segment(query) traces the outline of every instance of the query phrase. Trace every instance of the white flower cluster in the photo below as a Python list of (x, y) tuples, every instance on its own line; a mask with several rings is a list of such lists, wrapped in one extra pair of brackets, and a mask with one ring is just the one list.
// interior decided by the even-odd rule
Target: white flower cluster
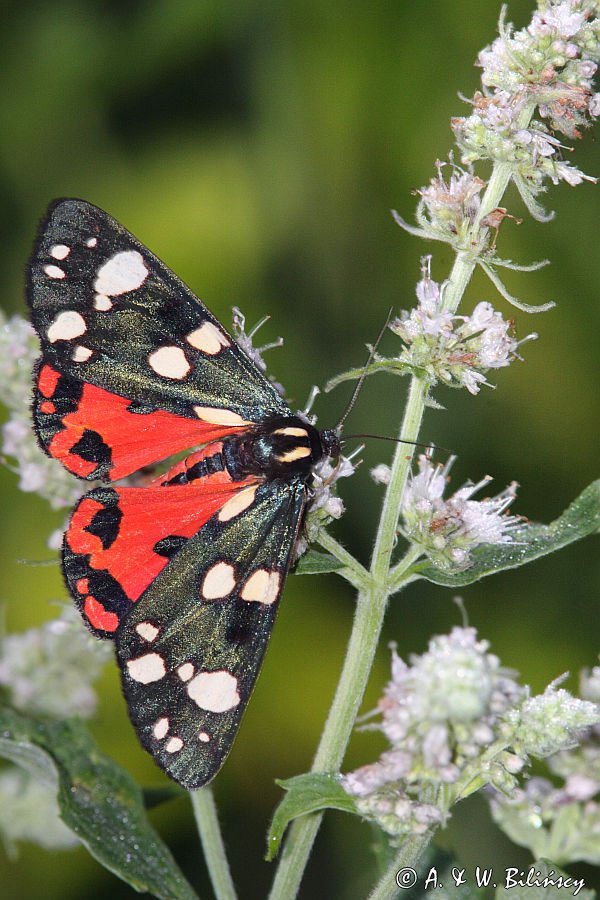
[[(465, 165), (483, 159), (510, 163), (520, 178), (536, 189), (540, 188), (545, 178), (574, 185), (589, 177), (560, 159), (561, 144), (550, 135), (550, 128), (572, 138), (580, 137), (580, 130), (598, 110), (598, 96), (592, 93), (592, 84), (600, 54), (600, 25), (597, 0), (539, 0), (538, 9), (527, 28), (515, 32), (501, 21), (499, 37), (479, 55), (484, 92), (475, 95), (472, 116), (454, 119), (452, 123)], [(540, 121), (529, 121), (534, 107), (548, 126)]]
[(5, 636), (0, 643), (0, 685), (7, 690), (9, 701), (13, 707), (23, 712), (61, 718), (75, 715), (89, 718), (95, 711), (97, 699), (92, 685), (99, 676), (105, 663), (113, 656), (109, 642), (99, 641), (86, 630), (75, 607), (64, 607), (58, 618), (22, 633)]
[[(489, 643), (478, 639), (474, 628), (454, 628), (449, 635), (432, 638), (427, 652), (405, 664), (393, 650), (391, 678), (378, 705), (382, 720), (378, 726), (392, 745), (377, 761), (343, 777), (344, 788), (354, 798), (360, 812), (392, 835), (425, 831), (446, 819), (452, 803), (489, 783), (506, 793), (513, 793), (517, 786), (515, 775), (528, 763), (530, 756), (543, 756), (573, 744), (580, 731), (600, 722), (600, 711), (595, 704), (571, 697), (566, 691), (557, 691), (551, 686), (541, 697), (530, 698), (527, 688), (518, 684), (514, 674), (503, 669), (498, 658), (488, 652)], [(556, 717), (557, 694), (567, 695), (560, 698), (560, 719)], [(533, 702), (536, 708), (535, 716), (530, 713)], [(532, 732), (523, 741), (529, 726)]]
[(32, 369), (39, 354), (39, 346), (32, 326), (18, 315), (8, 319), (0, 309), (0, 379), (3, 401), (9, 411), (9, 418), (2, 426), (2, 453), (15, 462), (11, 464), (19, 476), (19, 486), (21, 490), (36, 493), (48, 500), (51, 506), (56, 509), (71, 506), (82, 493), (81, 482), (55, 461), (46, 456), (37, 443), (32, 427), (30, 410), (32, 386)]
[[(579, 745), (572, 749), (563, 749), (548, 758), (547, 765), (554, 778), (535, 777), (508, 795), (493, 790), (490, 794), (491, 811), (496, 822), (515, 843), (529, 848), (535, 858), (548, 857), (561, 866), (577, 861), (583, 861), (596, 865), (600, 864), (600, 727), (596, 725), (590, 728)], [(600, 666), (581, 674), (580, 695), (590, 704), (600, 701)], [(565, 739), (568, 744), (573, 744), (572, 734), (566, 734)], [(562, 779), (562, 784), (557, 784), (557, 779)], [(568, 697), (567, 704), (574, 698)]]
[(402, 339), (406, 345), (398, 360), (423, 373), (432, 385), (440, 381), (453, 386), (464, 386), (473, 394), (478, 393), (482, 384), (490, 386), (484, 375), (489, 369), (507, 367), (517, 355), (518, 342), (511, 334), (511, 325), (487, 302), (479, 302), (470, 316), (454, 315), (443, 308), (443, 288), (431, 278), (429, 272), (430, 258), (425, 258), (422, 268), (423, 276), (416, 286), (418, 305), (409, 312), (405, 311), (389, 325), (390, 329)]
[(0, 772), (0, 834), (5, 848), (11, 855), (16, 856), (15, 843), (21, 841), (33, 843), (48, 850), (70, 849), (79, 845), (79, 839), (60, 819), (57, 798), (57, 784), (42, 782), (28, 772), (14, 766)]
[(333, 490), (338, 479), (353, 476), (355, 468), (350, 458), (340, 456), (334, 464), (329, 458), (324, 458), (313, 467), (312, 480), (309, 491), (309, 502), (302, 532), (296, 542), (294, 549), (294, 558), (298, 558), (305, 553), (311, 543), (315, 542), (318, 538), (319, 531), (333, 519), (340, 519), (346, 510), (343, 501)]
[(480, 544), (493, 544), (510, 543), (513, 539), (510, 532), (521, 522), (520, 517), (506, 514), (506, 510), (516, 496), (516, 483), (512, 484), (495, 497), (482, 500), (471, 499), (474, 494), (491, 481), (489, 476), (475, 484), (468, 482), (445, 500), (443, 496), (448, 480), (448, 473), (456, 457), (451, 457), (445, 465), (435, 464), (427, 455), (420, 455), (418, 462), (419, 472), (413, 475), (405, 491), (402, 502), (402, 532), (406, 539), (420, 546), (434, 565), (444, 569), (457, 571), (468, 567), (471, 563), (471, 551)]

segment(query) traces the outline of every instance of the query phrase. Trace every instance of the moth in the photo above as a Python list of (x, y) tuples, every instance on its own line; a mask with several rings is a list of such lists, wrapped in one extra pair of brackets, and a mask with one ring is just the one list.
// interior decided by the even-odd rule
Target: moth
[[(340, 453), (338, 429), (320, 431), (292, 411), (270, 381), (192, 291), (149, 250), (104, 211), (80, 199), (54, 201), (40, 227), (26, 278), (31, 317), (43, 349), (34, 374), (33, 420), (42, 448), (77, 477), (100, 483), (80, 499), (67, 526), (62, 553), (65, 580), (88, 628), (99, 638), (113, 639), (130, 716), (141, 743), (168, 775), (188, 790), (200, 788), (215, 776), (229, 752), (260, 669), (307, 504), (314, 465)], [(118, 482), (188, 449), (199, 447), (164, 473), (132, 486)]]

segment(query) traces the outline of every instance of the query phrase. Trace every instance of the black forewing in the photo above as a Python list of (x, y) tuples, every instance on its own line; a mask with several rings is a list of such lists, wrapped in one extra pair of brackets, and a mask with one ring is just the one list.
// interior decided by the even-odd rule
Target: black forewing
[[(28, 271), (28, 295), (33, 323), (42, 341), (43, 359), (61, 372), (137, 402), (141, 410), (161, 409), (195, 419), (194, 404), (232, 411), (243, 419), (255, 422), (273, 414), (288, 414), (290, 410), (271, 384), (235, 343), (215, 317), (175, 274), (121, 225), (102, 210), (82, 200), (66, 199), (52, 204), (42, 225)], [(94, 287), (99, 269), (116, 254), (136, 250), (142, 257), (148, 273), (140, 287), (121, 294), (110, 296), (110, 309), (97, 309), (94, 304), (97, 292)], [(182, 349), (192, 368), (185, 378), (177, 380), (158, 376), (148, 363), (149, 354), (164, 345)], [(213, 355), (202, 352), (185, 341), (185, 336), (209, 322), (223, 334), (231, 344)], [(86, 326), (85, 333), (72, 340), (48, 340), (48, 331), (61, 312), (72, 311), (82, 317)], [(69, 249), (67, 257), (57, 258), (51, 251), (56, 247)], [(56, 276), (57, 268), (65, 277), (50, 277), (47, 267)]]
[[(253, 506), (231, 521), (222, 524), (216, 515), (184, 547), (139, 599), (117, 632), (116, 645), (124, 692), (139, 739), (161, 768), (187, 789), (197, 789), (215, 776), (229, 751), (258, 674), (273, 624), (305, 502), (305, 488), (302, 479), (289, 482), (271, 481), (259, 486)], [(185, 671), (186, 680), (182, 680), (177, 669), (191, 663), (195, 677), (203, 673), (223, 673), (228, 684), (233, 677), (240, 701), (233, 708), (220, 712), (204, 710), (190, 697), (191, 670)], [(224, 600), (202, 600), (202, 588), (206, 574), (219, 562), (235, 567), (235, 588)], [(262, 569), (276, 573), (277, 589), (269, 604), (245, 601), (240, 596), (251, 575)], [(145, 685), (131, 677), (128, 663), (154, 653), (151, 662), (166, 674)], [(137, 627), (152, 637), (152, 627), (159, 631), (155, 639), (149, 641), (140, 636)]]

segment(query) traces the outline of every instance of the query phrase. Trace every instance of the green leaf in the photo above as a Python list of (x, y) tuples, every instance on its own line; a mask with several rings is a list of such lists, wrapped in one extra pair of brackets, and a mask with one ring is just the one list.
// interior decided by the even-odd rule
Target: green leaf
[(548, 525), (528, 523), (512, 531), (513, 542), (499, 545), (482, 545), (472, 552), (473, 566), (461, 572), (448, 572), (428, 564), (415, 566), (413, 570), (423, 577), (437, 584), (455, 587), (467, 585), (496, 572), (518, 567), (562, 548), (597, 531), (600, 527), (600, 479), (587, 487), (562, 515)]
[(355, 380), (375, 374), (379, 372), (385, 372), (397, 375), (411, 374), (422, 377), (426, 374), (424, 370), (400, 360), (392, 358), (385, 358), (372, 361), (367, 366), (363, 366), (349, 370), (336, 376), (328, 381), (324, 388), (324, 392), (329, 392), (340, 384), (350, 380)]
[(277, 784), (286, 790), (286, 794), (276, 810), (269, 830), (266, 859), (270, 861), (276, 856), (285, 830), (290, 822), (297, 817), (329, 808), (336, 809), (356, 814), (357, 810), (354, 801), (344, 790), (339, 775), (314, 773), (307, 773), (282, 781), (278, 780)]
[(495, 900), (560, 900), (564, 900), (565, 896), (575, 896), (581, 900), (593, 900), (597, 894), (591, 890), (584, 889), (584, 880), (570, 876), (550, 861), (542, 858), (535, 861), (528, 869), (524, 868), (510, 867), (503, 871), (503, 883), (499, 884), (495, 892)]
[(345, 567), (343, 563), (330, 554), (314, 550), (308, 550), (299, 560), (294, 570), (294, 574), (307, 575), (332, 573), (340, 570)]
[(148, 821), (140, 790), (129, 774), (101, 753), (87, 729), (80, 720), (52, 721), (35, 719), (21, 715), (8, 708), (0, 708), (0, 754), (46, 781), (50, 779), (57, 785), (61, 818), (100, 863), (136, 890), (149, 893), (162, 900), (194, 900), (197, 896), (179, 869), (170, 852)]

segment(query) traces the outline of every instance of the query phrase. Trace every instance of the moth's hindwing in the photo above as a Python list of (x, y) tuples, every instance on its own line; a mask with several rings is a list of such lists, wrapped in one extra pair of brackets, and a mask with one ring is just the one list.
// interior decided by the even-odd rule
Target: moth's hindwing
[(271, 481), (258, 486), (253, 504), (241, 514), (221, 523), (217, 514), (182, 549), (142, 595), (116, 633), (117, 654), (130, 715), (141, 742), (165, 772), (189, 790), (198, 788), (214, 777), (228, 753), (256, 679), (273, 624), (305, 500), (305, 487), (301, 480), (289, 482)]

